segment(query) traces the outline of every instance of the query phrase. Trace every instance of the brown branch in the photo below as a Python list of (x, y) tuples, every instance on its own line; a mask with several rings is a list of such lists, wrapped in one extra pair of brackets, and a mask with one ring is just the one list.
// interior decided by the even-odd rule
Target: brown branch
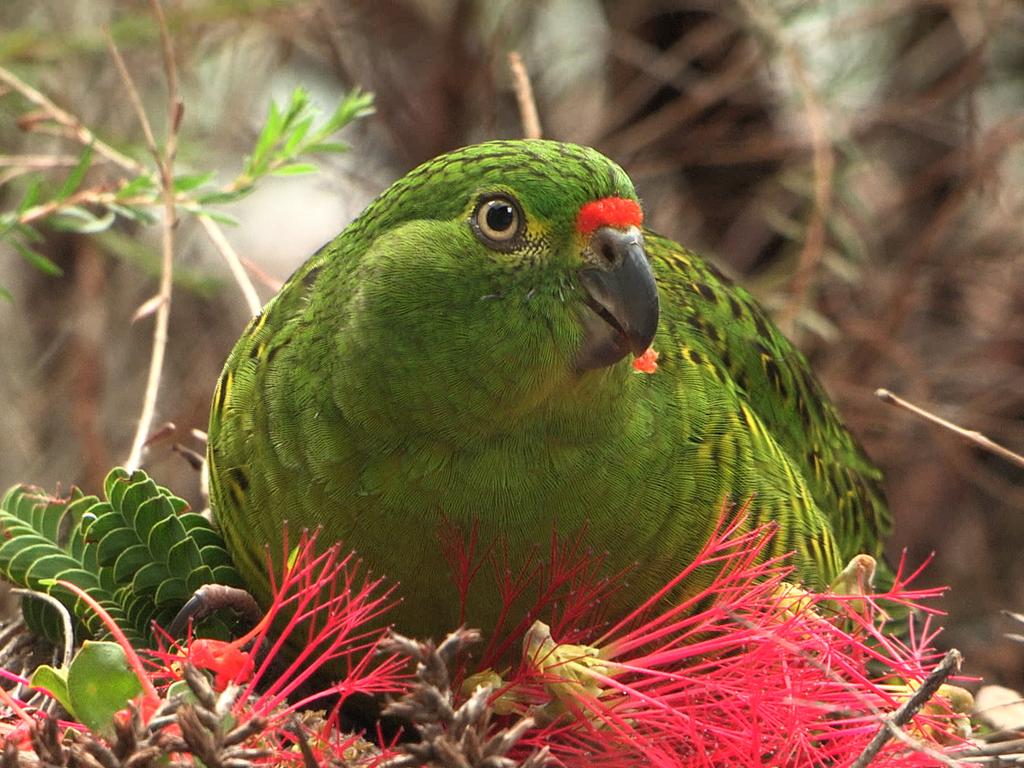
[(832, 204), (832, 192), (835, 169), (835, 160), (827, 128), (827, 113), (810, 79), (801, 51), (786, 39), (781, 23), (770, 3), (741, 0), (741, 4), (751, 18), (782, 54), (782, 58), (791, 72), (803, 107), (812, 151), (813, 191), (813, 203), (797, 265), (791, 281), (788, 300), (777, 319), (782, 329), (792, 332), (796, 318), (805, 301), (825, 248), (826, 224)]
[[(960, 759), (984, 757), (1008, 757), (1012, 756), (1016, 758), (1013, 763), (993, 762), (992, 765), (1019, 765), (1024, 763), (1024, 739), (1016, 739), (1010, 741), (985, 743), (980, 746), (967, 749), (961, 752), (956, 753), (956, 757)], [(983, 764), (991, 764), (987, 762)]]
[(73, 155), (12, 155), (0, 154), (0, 167), (23, 168), (27, 170), (48, 169), (62, 167), (72, 167), (78, 164), (80, 158)]
[(790, 62), (804, 106), (808, 128), (811, 138), (814, 185), (813, 207), (807, 227), (804, 243), (799, 255), (797, 267), (790, 284), (790, 298), (780, 314), (779, 321), (782, 325), (792, 328), (797, 316), (805, 301), (825, 248), (827, 218), (832, 205), (832, 192), (835, 167), (835, 160), (826, 128), (826, 115), (819, 99), (808, 78), (802, 58), (795, 49), (789, 48), (786, 53), (786, 60)]
[[(0, 80), (29, 101), (41, 108), (45, 116), (59, 126), (59, 131), (45, 131), (71, 139), (84, 146), (91, 146), (97, 154), (128, 172), (137, 175), (150, 175), (151, 171), (134, 159), (120, 152), (101, 140), (75, 116), (56, 105), (53, 101), (0, 65)], [(225, 260), (253, 315), (259, 312), (261, 305), (252, 283), (244, 271), (236, 268), (238, 257), (227, 242), (220, 227), (210, 219), (199, 216), (204, 229)], [(168, 148), (172, 158), (176, 140), (177, 127), (182, 115), (180, 103), (177, 98), (177, 77), (172, 58), (168, 58), (171, 52), (170, 41), (165, 25), (160, 29), (167, 73), (172, 104), (168, 121), (174, 128), (174, 136), (169, 137)], [(17, 156), (0, 156), (5, 162), (0, 164), (5, 166), (21, 159)], [(133, 101), (137, 114), (141, 107), (136, 90)], [(35, 217), (46, 215), (47, 211), (41, 208), (32, 210)], [(163, 18), (158, 2), (153, 4), (159, 20)], [(146, 139), (152, 153), (156, 143)], [(119, 68), (123, 80), (124, 70), (123, 59)], [(74, 157), (67, 165), (74, 165), (79, 159)], [(163, 173), (162, 160), (158, 159), (158, 166)], [(129, 89), (129, 97), (135, 90), (133, 84)], [(149, 125), (148, 118), (143, 124), (145, 131)], [(28, 223), (23, 216), (18, 219), (23, 223)], [(113, 200), (122, 204), (132, 201)], [(102, 199), (88, 202), (105, 203)], [(40, 159), (32, 158), (33, 162), (39, 164)], [(10, 179), (10, 175), (3, 177), (5, 182)], [(108, 47), (113, 42), (108, 39)]]
[(95, 151), (121, 167), (140, 174), (146, 172), (145, 168), (135, 160), (125, 155), (99, 139), (74, 116), (59, 107), (43, 94), (26, 83), (4, 67), (0, 66), (0, 80), (19, 93), (25, 98), (43, 109), (48, 116), (69, 132), (76, 141), (84, 146), (92, 146)]
[[(852, 694), (877, 720), (886, 721), (886, 715), (863, 691), (850, 681), (845, 679), (830, 666), (825, 664), (806, 649), (799, 647), (790, 641), (774, 636), (770, 636), (765, 639), (796, 653), (829, 678), (839, 684)], [(926, 754), (935, 759), (936, 763), (955, 767), (957, 763), (899, 728), (891, 732), (891, 736), (901, 741), (911, 749)], [(755, 628), (754, 624), (744, 617), (730, 613), (731, 618), (739, 624), (749, 629)], [(951, 653), (956, 653), (959, 658), (959, 652), (954, 649)]]
[(850, 768), (866, 768), (885, 745), (896, 735), (902, 734), (902, 729), (931, 698), (952, 674), (959, 670), (962, 660), (961, 653), (954, 648), (947, 652), (942, 661), (922, 683), (912, 696), (890, 715), (885, 717), (883, 726)]
[(84, 205), (97, 205), (106, 207), (113, 202), (122, 205), (151, 204), (151, 198), (141, 196), (129, 198), (119, 198), (115, 192), (111, 192), (106, 186), (88, 188), (77, 192), (63, 199), (56, 199), (27, 208), (18, 215), (18, 222), (22, 224), (29, 224), (59, 212), (67, 208)]
[(542, 137), (542, 131), (537, 108), (529, 75), (518, 51), (509, 51), (508, 56), (508, 62), (513, 76), (515, 93), (519, 108), (523, 129), (524, 137), (530, 139), (538, 139)]
[(903, 399), (886, 389), (878, 389), (875, 393), (878, 398), (884, 402), (904, 409), (931, 423), (938, 425), (957, 434), (972, 443), (1019, 466), (1024, 468), (1024, 456), (1017, 453), (995, 442), (980, 432), (963, 428)]
[(251, 315), (258, 315), (262, 308), (262, 302), (244, 268), (241, 259), (228, 240), (219, 226), (206, 215), (198, 214), (198, 220), (211, 241), (223, 257), (242, 292)]
[(164, 206), (161, 271), (158, 293), (160, 303), (156, 310), (150, 363), (140, 416), (126, 466), (130, 472), (138, 467), (153, 423), (167, 344), (173, 280), (174, 232), (177, 220), (173, 173), (173, 164), (176, 151), (176, 136), (183, 110), (177, 92), (177, 80), (172, 48), (159, 0), (151, 0), (151, 6), (160, 28), (168, 96), (168, 118), (167, 137), (163, 151), (159, 149), (150, 123), (131, 75), (111, 35), (107, 32), (107, 44), (141, 126), (147, 147), (158, 169)]

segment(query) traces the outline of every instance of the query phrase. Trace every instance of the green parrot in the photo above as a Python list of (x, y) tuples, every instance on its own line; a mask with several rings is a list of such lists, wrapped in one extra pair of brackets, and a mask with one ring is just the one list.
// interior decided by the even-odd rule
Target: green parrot
[(473, 627), (492, 628), (500, 605), (492, 577), (480, 571), (462, 606), (438, 532), (444, 525), (474, 532), (482, 544), (499, 541), (513, 570), (547, 547), (553, 532), (601, 554), (608, 574), (630, 569), (626, 600), (641, 601), (691, 562), (727, 510), (748, 504), (748, 526), (774, 521), (778, 527), (768, 555), (792, 552), (798, 575), (811, 588), (828, 584), (854, 554), (877, 554), (890, 524), (878, 472), (845, 426), (801, 354), (788, 342), (750, 295), (686, 248), (642, 227), (642, 211), (631, 180), (620, 167), (593, 149), (548, 140), (512, 140), (472, 145), (428, 161), (393, 184), (344, 230), (303, 264), (247, 328), (229, 356), (215, 392), (209, 428), (208, 465), (212, 507), (236, 564), (259, 600), (269, 598), (264, 550), (279, 556), (285, 520), (293, 540), (301, 529), (321, 526), (320, 543), (342, 540), (372, 571), (398, 581), (403, 602), (391, 617), (400, 632), (439, 637), (464, 620)]

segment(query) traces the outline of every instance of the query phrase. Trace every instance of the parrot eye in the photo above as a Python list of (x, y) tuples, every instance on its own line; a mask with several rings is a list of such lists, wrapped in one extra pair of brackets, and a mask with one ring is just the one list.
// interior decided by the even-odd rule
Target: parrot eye
[(505, 250), (511, 247), (513, 242), (521, 233), (523, 219), (518, 204), (509, 197), (501, 196), (484, 197), (479, 202), (471, 220), (471, 224), (475, 234), (485, 245), (501, 250)]

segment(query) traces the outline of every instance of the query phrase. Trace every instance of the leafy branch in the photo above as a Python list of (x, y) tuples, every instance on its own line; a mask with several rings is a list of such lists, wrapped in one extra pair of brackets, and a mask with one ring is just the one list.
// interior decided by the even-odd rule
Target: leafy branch
[[(150, 3), (160, 29), (167, 93), (167, 123), (163, 145), (159, 145), (131, 75), (111, 35), (107, 36), (108, 46), (144, 136), (153, 164), (146, 166), (99, 139), (82, 121), (0, 65), (0, 82), (38, 108), (18, 121), (23, 130), (56, 134), (83, 147), (79, 157), (59, 185), (48, 185), (46, 171), (67, 166), (67, 155), (60, 155), (60, 162), (41, 163), (38, 155), (3, 157), (5, 172), (0, 178), (0, 188), (21, 176), (28, 179), (27, 188), (13, 211), (0, 212), (0, 242), (8, 242), (26, 261), (48, 274), (59, 275), (62, 270), (37, 248), (42, 239), (40, 225), (81, 234), (93, 234), (110, 228), (119, 219), (146, 224), (162, 223), (160, 283), (157, 294), (142, 304), (133, 320), (155, 314), (152, 350), (142, 408), (127, 465), (131, 469), (138, 468), (154, 417), (168, 334), (173, 277), (174, 236), (179, 210), (194, 215), (226, 262), (244, 296), (251, 313), (256, 315), (263, 305), (238, 256), (217, 224), (235, 221), (216, 207), (235, 202), (252, 192), (258, 182), (269, 175), (290, 176), (315, 172), (317, 166), (303, 159), (307, 155), (348, 152), (349, 146), (332, 138), (348, 124), (372, 111), (372, 96), (356, 89), (345, 96), (326, 120), (312, 103), (307, 91), (297, 87), (284, 107), (271, 102), (267, 119), (239, 174), (225, 185), (215, 184), (215, 172), (176, 172), (175, 163), (178, 134), (185, 108), (179, 97), (173, 47), (159, 1)], [(94, 183), (86, 183), (99, 161), (122, 172), (114, 178)], [(0, 297), (11, 299), (10, 294), (0, 287)]]
[[(0, 164), (7, 170), (0, 180), (0, 189), (17, 178), (27, 177), (30, 181), (13, 210), (0, 212), (0, 240), (12, 245), (29, 263), (49, 274), (61, 275), (60, 268), (34, 247), (41, 241), (39, 226), (90, 235), (108, 229), (119, 219), (150, 225), (160, 220), (153, 210), (163, 205), (158, 174), (99, 140), (95, 134), (11, 72), (0, 66), (0, 81), (42, 108), (50, 121), (48, 128), (61, 128), (63, 136), (84, 146), (79, 156), (3, 155)], [(226, 242), (216, 223), (237, 223), (216, 206), (237, 202), (252, 192), (260, 181), (269, 176), (293, 176), (317, 172), (317, 165), (302, 159), (313, 154), (337, 154), (349, 151), (350, 145), (331, 138), (354, 120), (372, 113), (372, 95), (356, 89), (348, 93), (325, 120), (304, 88), (298, 87), (283, 106), (271, 101), (266, 120), (237, 177), (218, 186), (215, 172), (186, 172), (170, 176), (176, 209), (197, 215), (217, 249), (230, 261), (239, 257), (225, 253)], [(115, 181), (85, 185), (88, 174), (102, 164), (118, 166), (126, 174)], [(59, 186), (48, 185), (44, 172), (74, 164)], [(257, 313), (261, 306), (253, 288), (240, 282), (252, 312)], [(21, 122), (28, 130), (43, 130), (44, 124), (38, 119)]]

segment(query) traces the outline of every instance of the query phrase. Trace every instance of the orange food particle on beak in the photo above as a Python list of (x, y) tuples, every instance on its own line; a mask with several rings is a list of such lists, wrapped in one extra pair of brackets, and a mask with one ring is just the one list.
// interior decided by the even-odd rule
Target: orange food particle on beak
[(633, 369), (641, 373), (652, 374), (657, 370), (658, 366), (657, 361), (659, 357), (659, 353), (652, 347), (648, 347), (642, 355), (635, 358), (632, 362)]

